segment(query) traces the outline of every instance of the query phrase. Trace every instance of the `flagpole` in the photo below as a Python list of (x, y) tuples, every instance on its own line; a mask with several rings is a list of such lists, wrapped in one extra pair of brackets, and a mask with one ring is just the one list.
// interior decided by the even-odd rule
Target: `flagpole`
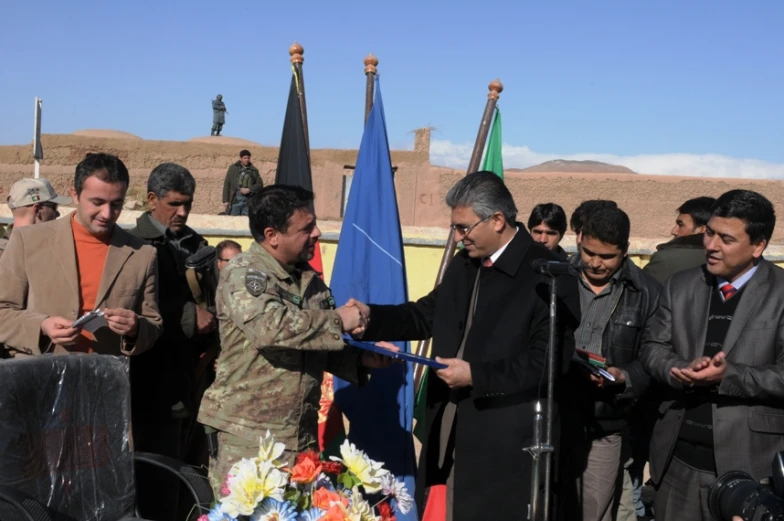
[(307, 115), (304, 76), (303, 77), (304, 48), (295, 41), (292, 45), (289, 50), (292, 65), (295, 69), (297, 74), (297, 88), (300, 105), (304, 133), (305, 145), (309, 155), (310, 154), (308, 122)]
[[(498, 78), (488, 85), (489, 92), (487, 101), (479, 128), (476, 140), (468, 166), (465, 174), (474, 173), (478, 170), (488, 135), (494, 111), (500, 94), (503, 90), (503, 86)], [(441, 283), (445, 272), (454, 255), (456, 244), (454, 234), (451, 230), (447, 239), (436, 280), (435, 288)], [(419, 341), (415, 354), (424, 356), (428, 353), (430, 340)], [(415, 389), (418, 389), (425, 368), (424, 364), (417, 364), (415, 372)]]
[(34, 135), (33, 146), (34, 168), (34, 176), (36, 179), (40, 177), (40, 159), (42, 155), (40, 142), (41, 130), (41, 117), (42, 101), (40, 98), (36, 97), (34, 101)]
[(366, 90), (365, 115), (364, 120), (366, 124), (373, 105), (374, 91), (374, 79), (377, 72), (378, 59), (371, 53), (364, 59), (366, 79)]

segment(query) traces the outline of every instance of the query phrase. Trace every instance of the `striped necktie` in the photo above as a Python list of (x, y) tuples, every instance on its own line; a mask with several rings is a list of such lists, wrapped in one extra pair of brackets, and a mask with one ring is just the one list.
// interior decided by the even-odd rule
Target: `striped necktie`
[(482, 265), (485, 267), (491, 267), (493, 266), (493, 262), (491, 258), (489, 256), (482, 261)]
[(730, 284), (726, 284), (720, 288), (720, 290), (723, 296), (725, 301), (729, 300), (730, 298), (736, 294), (738, 290), (733, 286)]

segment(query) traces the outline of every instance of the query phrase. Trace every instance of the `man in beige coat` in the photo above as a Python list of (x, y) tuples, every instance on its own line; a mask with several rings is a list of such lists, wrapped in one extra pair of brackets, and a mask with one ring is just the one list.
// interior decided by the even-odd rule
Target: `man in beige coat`
[[(117, 157), (107, 154), (89, 154), (77, 167), (71, 195), (78, 208), (72, 214), (57, 220), (17, 230), (13, 235), (0, 262), (0, 341), (13, 354), (37, 355), (47, 353), (86, 352), (133, 355), (150, 348), (163, 329), (157, 303), (157, 265), (155, 249), (117, 226), (129, 182), (128, 170)], [(102, 310), (103, 317), (84, 327), (71, 327), (75, 320), (91, 310)]]

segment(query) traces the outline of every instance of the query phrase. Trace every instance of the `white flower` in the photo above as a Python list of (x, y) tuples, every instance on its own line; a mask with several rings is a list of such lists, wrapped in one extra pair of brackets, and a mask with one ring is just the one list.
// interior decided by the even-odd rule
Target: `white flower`
[(397, 507), (403, 514), (407, 514), (413, 507), (414, 502), (413, 499), (408, 492), (404, 482), (402, 481), (397, 481), (391, 473), (389, 473), (381, 478), (381, 489), (383, 494), (395, 498), (397, 503)]
[(360, 480), (367, 493), (372, 494), (379, 492), (381, 489), (381, 478), (390, 473), (383, 468), (383, 463), (371, 460), (364, 452), (359, 450), (351, 443), (346, 438), (340, 448), (341, 458), (332, 456), (331, 459), (335, 461), (341, 461), (351, 473)]
[(270, 462), (277, 468), (282, 468), (286, 463), (278, 459), (283, 455), (285, 448), (285, 444), (276, 442), (268, 429), (264, 437), (260, 437), (258, 463), (266, 462)]
[(369, 503), (363, 499), (357, 488), (355, 486), (348, 510), (349, 517), (352, 519), (357, 519), (360, 521), (375, 521), (378, 519)]

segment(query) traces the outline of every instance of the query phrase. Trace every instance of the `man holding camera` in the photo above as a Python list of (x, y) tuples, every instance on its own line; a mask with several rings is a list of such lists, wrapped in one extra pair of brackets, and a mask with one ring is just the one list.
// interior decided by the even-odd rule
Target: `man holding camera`
[(774, 207), (764, 196), (748, 190), (731, 190), (717, 199), (705, 232), (706, 265), (675, 274), (667, 281), (658, 312), (646, 334), (640, 358), (652, 377), (666, 385), (667, 393), (661, 406), (651, 442), (651, 475), (657, 487), (655, 510), (657, 521), (688, 519), (709, 521), (718, 519), (710, 509), (708, 499), (710, 489), (717, 477), (734, 470), (747, 472), (756, 480), (769, 476), (772, 457), (784, 447), (784, 272), (761, 257), (771, 238), (775, 223)]

